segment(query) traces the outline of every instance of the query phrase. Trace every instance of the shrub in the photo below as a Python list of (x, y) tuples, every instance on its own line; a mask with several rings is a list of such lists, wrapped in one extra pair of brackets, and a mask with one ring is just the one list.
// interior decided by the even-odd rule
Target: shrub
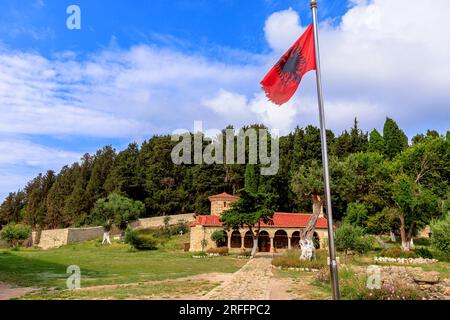
[(417, 256), (423, 258), (429, 259), (433, 259), (433, 255), (431, 251), (429, 249), (422, 247), (418, 248), (417, 247), (414, 251), (416, 255)]
[(27, 239), (31, 236), (31, 228), (25, 225), (21, 224), (10, 223), (4, 227), (3, 228), (0, 233), (0, 239), (7, 241), (7, 242), (11, 247), (16, 248), (20, 245), (21, 242)]
[(364, 253), (368, 251), (372, 248), (373, 242), (373, 238), (365, 235), (364, 231), (361, 227), (353, 226), (347, 223), (346, 223), (336, 230), (336, 234), (335, 241), (337, 250), (347, 253), (350, 249), (359, 253)]
[(433, 222), (431, 225), (432, 234), (431, 239), (431, 243), (432, 247), (441, 252), (448, 255), (450, 254), (450, 215), (447, 215), (444, 219)]
[(171, 228), (172, 229), (172, 233), (173, 235), (177, 235), (181, 233), (184, 234), (188, 233), (189, 232), (189, 228), (188, 223), (184, 221), (180, 221)]
[(207, 251), (207, 253), (223, 255), (228, 255), (229, 250), (228, 249), (227, 247), (220, 247), (218, 248), (209, 248)]
[(330, 280), (330, 269), (327, 265), (327, 267), (323, 267), (316, 273), (315, 278), (317, 281), (322, 282), (328, 283)]
[(340, 285), (342, 298), (346, 300), (420, 300), (427, 297), (425, 294), (416, 289), (401, 283), (383, 283), (380, 289), (369, 289), (367, 286), (367, 275), (360, 274), (356, 274), (350, 269), (346, 270), (342, 270), (341, 274)]
[(427, 238), (416, 238), (418, 239), (414, 239), (414, 245), (419, 246), (430, 246), (431, 244), (431, 239)]
[(200, 243), (202, 248), (202, 252), (206, 250), (205, 249), (208, 245), (208, 241), (206, 239), (202, 239)]
[(215, 242), (216, 244), (219, 243), (223, 242), (225, 239), (225, 235), (223, 230), (215, 230), (211, 235), (211, 240)]
[(403, 251), (400, 246), (394, 246), (389, 248), (383, 249), (379, 255), (381, 257), (400, 258), (415, 258), (417, 254), (413, 251)]
[(285, 268), (301, 268), (320, 269), (323, 267), (327, 266), (327, 252), (323, 250), (317, 250), (314, 260), (299, 260), (300, 253), (296, 250), (288, 250), (285, 254), (277, 256), (273, 258), (272, 263), (275, 266)]
[(125, 236), (125, 242), (129, 244), (133, 247), (138, 250), (153, 250), (157, 249), (158, 241), (158, 240), (151, 235), (149, 234), (141, 234), (137, 232), (137, 231), (130, 228), (129, 227), (126, 231)]

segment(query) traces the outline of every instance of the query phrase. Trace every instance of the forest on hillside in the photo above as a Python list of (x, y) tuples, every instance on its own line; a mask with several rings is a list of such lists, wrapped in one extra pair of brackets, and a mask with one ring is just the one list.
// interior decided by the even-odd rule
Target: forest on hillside
[[(97, 200), (105, 198), (112, 193), (118, 193), (128, 198), (141, 201), (145, 206), (145, 217), (186, 213), (209, 214), (208, 196), (222, 192), (235, 193), (247, 184), (256, 192), (276, 194), (275, 210), (287, 212), (312, 212), (312, 196), (322, 194), (321, 158), (320, 133), (318, 128), (309, 125), (305, 128), (297, 128), (289, 134), (279, 138), (280, 164), (278, 174), (271, 176), (262, 176), (257, 165), (221, 164), (205, 165), (174, 165), (170, 154), (177, 142), (171, 141), (171, 136), (155, 136), (139, 145), (132, 142), (125, 150), (118, 152), (111, 146), (105, 146), (93, 155), (85, 154), (78, 162), (65, 166), (58, 172), (48, 171), (39, 175), (27, 183), (22, 190), (11, 192), (0, 206), (0, 226), (12, 222), (21, 222), (36, 228), (54, 228), (93, 225), (92, 210)], [(387, 118), (382, 133), (374, 129), (370, 134), (359, 129), (356, 119), (352, 128), (336, 135), (331, 131), (327, 132), (329, 148), (333, 211), (335, 218), (339, 220), (346, 216), (356, 219), (374, 232), (382, 232), (401, 222), (415, 229), (450, 210), (450, 131), (443, 136), (433, 130), (414, 136), (410, 144), (407, 137), (394, 120)]]

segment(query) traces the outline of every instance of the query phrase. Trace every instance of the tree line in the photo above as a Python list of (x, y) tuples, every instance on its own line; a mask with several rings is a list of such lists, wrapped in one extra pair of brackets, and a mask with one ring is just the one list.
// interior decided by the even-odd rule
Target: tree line
[[(123, 151), (118, 152), (111, 146), (105, 146), (93, 155), (85, 154), (78, 162), (65, 166), (57, 173), (50, 170), (29, 181), (23, 189), (9, 194), (0, 207), (0, 226), (11, 222), (19, 222), (27, 224), (34, 228), (53, 228), (94, 225), (95, 221), (93, 210), (96, 202), (114, 193), (143, 203), (145, 207), (141, 216), (145, 217), (194, 212), (201, 214), (209, 213), (208, 196), (222, 192), (235, 193), (246, 186), (249, 191), (276, 195), (274, 207), (275, 211), (294, 212), (311, 212), (312, 204), (322, 204), (323, 185), (321, 167), (320, 129), (311, 125), (304, 128), (297, 128), (289, 134), (279, 138), (280, 167), (278, 173), (272, 176), (261, 176), (258, 165), (221, 164), (205, 165), (174, 165), (171, 158), (171, 151), (176, 144), (169, 135), (155, 136), (139, 145), (133, 142)], [(394, 120), (387, 118), (382, 133), (374, 129), (370, 134), (361, 130), (356, 119), (352, 128), (336, 136), (331, 130), (327, 131), (330, 156), (330, 166), (333, 212), (337, 220), (345, 219), (350, 220), (375, 233), (398, 229), (405, 241), (426, 223), (448, 211), (450, 194), (450, 132), (443, 136), (433, 130), (414, 136), (410, 145), (407, 137)], [(253, 128), (265, 128), (254, 124)]]

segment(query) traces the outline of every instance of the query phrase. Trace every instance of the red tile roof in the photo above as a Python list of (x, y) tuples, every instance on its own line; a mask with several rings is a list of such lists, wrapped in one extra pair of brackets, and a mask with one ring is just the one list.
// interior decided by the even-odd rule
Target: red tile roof
[(221, 199), (230, 200), (239, 200), (240, 198), (241, 197), (234, 196), (229, 194), (225, 192), (217, 195), (214, 195), (207, 198), (211, 201), (214, 200), (223, 200)]
[[(262, 223), (261, 226), (268, 227), (280, 227), (278, 228), (287, 227), (302, 228), (306, 227), (312, 214), (300, 213), (285, 213), (277, 212), (273, 214), (272, 223), (266, 224)], [(196, 217), (196, 220), (190, 225), (193, 226), (199, 225), (208, 226), (222, 226), (222, 223), (220, 221), (220, 217), (215, 215), (201, 215)], [(323, 218), (318, 218), (316, 225), (316, 229), (327, 229), (327, 219)]]

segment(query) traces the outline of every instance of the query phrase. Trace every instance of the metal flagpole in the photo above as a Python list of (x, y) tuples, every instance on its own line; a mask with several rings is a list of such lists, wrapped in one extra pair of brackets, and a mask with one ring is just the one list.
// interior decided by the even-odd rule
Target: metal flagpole
[(339, 300), (340, 296), (338, 278), (338, 273), (334, 240), (333, 225), (330, 184), (329, 178), (328, 155), (326, 133), (325, 119), (323, 101), (321, 77), (320, 60), (318, 34), (317, 1), (318, 0), (310, 0), (310, 3), (312, 11), (314, 32), (315, 53), (316, 67), (316, 76), (320, 123), (321, 142), (322, 150), (323, 174), (325, 190), (326, 205), (328, 229), (329, 250), (330, 260), (330, 267), (332, 290), (334, 300)]

